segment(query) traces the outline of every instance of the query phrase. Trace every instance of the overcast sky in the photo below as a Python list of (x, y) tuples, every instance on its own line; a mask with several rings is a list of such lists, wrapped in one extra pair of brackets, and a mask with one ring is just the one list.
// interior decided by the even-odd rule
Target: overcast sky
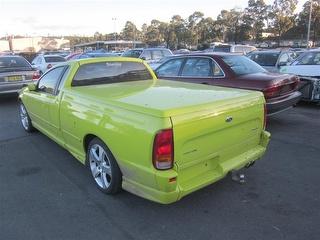
[[(91, 35), (95, 32), (108, 33), (121, 30), (127, 20), (131, 21), (136, 24), (139, 29), (144, 22), (149, 24), (152, 19), (156, 19), (168, 22), (173, 15), (178, 14), (185, 18), (195, 11), (200, 11), (204, 13), (206, 17), (216, 18), (222, 9), (231, 9), (235, 7), (245, 8), (247, 5), (248, 0), (0, 0), (0, 37), (7, 35), (5, 34), (38, 35)], [(299, 0), (299, 10), (303, 4), (307, 0)], [(274, 0), (266, 0), (267, 3), (272, 3)]]

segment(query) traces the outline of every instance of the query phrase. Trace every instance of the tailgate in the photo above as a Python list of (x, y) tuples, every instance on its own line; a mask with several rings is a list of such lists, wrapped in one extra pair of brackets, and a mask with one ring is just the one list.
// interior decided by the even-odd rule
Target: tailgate
[(224, 176), (228, 171), (238, 167), (248, 160), (245, 155), (256, 150), (261, 150), (260, 143), (263, 130), (264, 114), (264, 99), (258, 92), (255, 97), (235, 98), (223, 103), (222, 102), (213, 104), (211, 109), (206, 109), (202, 111), (171, 117), (173, 126), (174, 136), (174, 142), (175, 162), (178, 173), (180, 187), (184, 188), (184, 192), (201, 185), (203, 181), (218, 179)]

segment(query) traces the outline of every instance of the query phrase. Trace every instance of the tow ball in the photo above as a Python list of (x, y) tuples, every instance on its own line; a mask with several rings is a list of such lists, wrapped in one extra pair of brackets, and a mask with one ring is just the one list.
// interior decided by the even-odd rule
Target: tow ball
[(241, 171), (237, 170), (239, 171), (233, 170), (235, 171), (231, 171), (231, 179), (236, 182), (240, 184), (244, 184), (246, 182), (245, 178), (245, 174)]

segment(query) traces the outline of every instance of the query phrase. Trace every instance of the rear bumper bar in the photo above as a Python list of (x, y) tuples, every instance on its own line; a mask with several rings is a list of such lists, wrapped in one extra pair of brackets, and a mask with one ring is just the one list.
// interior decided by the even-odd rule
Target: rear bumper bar
[(288, 97), (273, 101), (266, 102), (267, 112), (267, 116), (270, 116), (281, 112), (291, 108), (301, 100), (302, 94), (298, 91), (296, 91), (289, 95)]

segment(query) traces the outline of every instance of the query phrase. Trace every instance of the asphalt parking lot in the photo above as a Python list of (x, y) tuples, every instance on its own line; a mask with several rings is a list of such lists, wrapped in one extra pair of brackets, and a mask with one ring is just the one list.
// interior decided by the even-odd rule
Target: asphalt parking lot
[(20, 127), (16, 97), (0, 97), (0, 239), (156, 239), (203, 239), (238, 240), (264, 239), (317, 240), (320, 234), (320, 106), (304, 103), (293, 109), (269, 119), (268, 128), (272, 135), (272, 139), (266, 155), (251, 168), (246, 171), (247, 182), (243, 185), (233, 182), (230, 177), (188, 196), (176, 203), (169, 205), (161, 205), (142, 199), (124, 191), (115, 196), (107, 196), (97, 190), (88, 170), (77, 161), (67, 152), (41, 133), (28, 134)]

